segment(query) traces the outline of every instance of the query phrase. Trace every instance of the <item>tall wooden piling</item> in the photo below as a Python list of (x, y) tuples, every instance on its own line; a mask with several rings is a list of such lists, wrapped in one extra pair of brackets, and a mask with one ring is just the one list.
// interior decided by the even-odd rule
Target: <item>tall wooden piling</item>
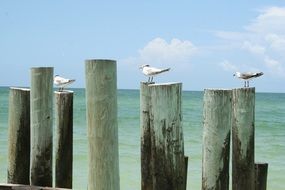
[(99, 189), (114, 190), (119, 190), (119, 171), (118, 148), (118, 134), (117, 111), (117, 84), (116, 61), (110, 60), (86, 60), (85, 64), (86, 82), (87, 119), (88, 131), (89, 157), (88, 189), (91, 190)]
[(204, 92), (203, 124), (203, 141), (202, 176), (202, 190), (229, 190), (229, 164), (230, 136), (232, 112), (232, 90), (222, 90), (206, 89)]
[(72, 175), (73, 153), (73, 91), (64, 91), (60, 92), (56, 91), (55, 93), (56, 109), (55, 108), (56, 116), (56, 128), (55, 161), (55, 186), (57, 187), (68, 188), (72, 189)]
[(52, 187), (52, 141), (53, 137), (52, 133), (53, 119), (53, 108), (52, 110), (53, 102), (53, 67), (39, 67), (37, 68), (31, 68), (31, 93), (30, 97), (31, 121), (31, 164), (30, 173), (31, 177), (30, 181), (32, 185), (45, 186)]
[[(141, 101), (147, 101), (145, 102), (141, 102), (142, 107), (141, 111), (142, 121), (141, 126), (143, 133), (142, 135), (149, 135), (148, 138), (144, 136), (142, 138), (142, 146), (146, 146), (145, 141), (149, 147), (152, 149), (141, 156), (147, 156), (142, 159), (142, 170), (146, 168), (150, 173), (142, 172), (142, 178), (145, 189), (151, 189), (156, 190), (161, 189), (170, 190), (184, 190), (186, 181), (185, 170), (184, 143), (183, 138), (182, 123), (181, 100), (182, 83), (167, 83), (165, 84), (152, 84), (145, 86), (147, 84), (142, 84), (141, 95), (146, 97), (141, 97)], [(149, 164), (145, 161), (150, 159)], [(149, 178), (144, 175), (150, 175), (150, 178)]]
[(255, 103), (255, 88), (240, 88), (238, 89), (233, 89), (233, 110), (232, 139), (232, 149), (233, 147), (232, 156), (232, 186), (233, 190), (248, 189), (255, 189), (254, 184), (255, 179), (254, 158), (254, 141)]
[(148, 83), (143, 82), (141, 83), (140, 98), (140, 119), (141, 139), (141, 189), (144, 190), (152, 190), (153, 180), (152, 182), (151, 168), (151, 164), (150, 166), (151, 160), (151, 149), (150, 128), (150, 114), (149, 116), (150, 108), (150, 94), (149, 90)]
[(266, 190), (267, 186), (267, 177), (268, 167), (268, 163), (255, 163), (255, 190)]
[(8, 123), (9, 129), (9, 134), (8, 145), (9, 143), (8, 152), (8, 168), (7, 172), (8, 172), (7, 178), (8, 183), (19, 184), (26, 184), (26, 185), (30, 184), (30, 176), (29, 172), (30, 168), (30, 90), (23, 88), (10, 88), (9, 101), (9, 116)]

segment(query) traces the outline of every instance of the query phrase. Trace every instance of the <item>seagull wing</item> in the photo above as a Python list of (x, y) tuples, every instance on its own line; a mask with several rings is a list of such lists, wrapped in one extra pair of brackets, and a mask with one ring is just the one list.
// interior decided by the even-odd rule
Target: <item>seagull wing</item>
[(158, 74), (164, 72), (171, 70), (169, 69), (171, 68), (164, 69), (160, 69), (153, 67), (145, 67), (144, 66), (143, 71), (144, 74), (149, 76)]
[(57, 75), (54, 79), (54, 84), (58, 86), (65, 86), (75, 81), (74, 79), (68, 79), (58, 76)]
[(247, 73), (242, 73), (240, 74), (240, 78), (245, 79), (250, 79), (253, 75), (253, 73), (251, 72), (245, 72)]
[(263, 72), (255, 72), (257, 73), (251, 72), (247, 72), (245, 73), (241, 73), (241, 78), (244, 79), (249, 79), (258, 77), (263, 75)]

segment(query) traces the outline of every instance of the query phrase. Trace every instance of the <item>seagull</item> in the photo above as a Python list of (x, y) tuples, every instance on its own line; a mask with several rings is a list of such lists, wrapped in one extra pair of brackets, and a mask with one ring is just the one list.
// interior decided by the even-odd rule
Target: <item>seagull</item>
[(147, 76), (148, 76), (148, 83), (152, 83), (153, 81), (153, 76), (155, 76), (156, 75), (170, 70), (170, 68), (162, 69), (151, 67), (149, 66), (151, 65), (146, 64), (141, 66), (140, 65), (140, 69), (141, 69), (143, 74)]
[(265, 73), (261, 72), (248, 72), (240, 73), (242, 72), (237, 72), (232, 76), (235, 76), (240, 79), (244, 80), (244, 87), (249, 87), (249, 80), (262, 76)]
[(74, 79), (68, 79), (58, 76), (60, 75), (55, 75), (54, 80), (54, 84), (59, 87), (59, 90), (57, 91), (62, 92), (64, 88), (65, 87), (70, 84), (74, 82), (76, 80)]

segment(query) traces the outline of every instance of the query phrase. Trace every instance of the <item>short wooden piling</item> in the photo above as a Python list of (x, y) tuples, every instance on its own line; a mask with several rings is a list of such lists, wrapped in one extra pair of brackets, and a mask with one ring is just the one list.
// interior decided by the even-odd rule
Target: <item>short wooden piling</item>
[(55, 187), (68, 188), (72, 189), (72, 175), (73, 153), (73, 91), (64, 91), (60, 92), (56, 91), (55, 93), (56, 109), (55, 108), (56, 116), (56, 132), (55, 155)]
[(30, 168), (30, 90), (23, 88), (15, 88), (10, 88), (9, 101), (9, 117), (8, 122), (9, 130), (9, 134), (8, 145), (9, 143), (8, 152), (8, 173), (7, 178), (8, 183), (17, 184), (26, 184), (26, 185), (30, 184), (30, 176), (29, 172)]
[(203, 141), (202, 176), (202, 190), (229, 190), (229, 164), (230, 136), (232, 112), (232, 90), (206, 89), (204, 92), (203, 124)]
[(149, 111), (150, 107), (150, 94), (148, 86), (148, 83), (145, 82), (141, 82), (140, 99), (140, 118), (141, 138), (141, 189), (144, 190), (152, 190), (153, 180), (152, 182), (151, 167), (150, 163), (151, 161), (151, 149), (150, 128), (150, 123), (149, 125), (150, 119)]
[(255, 163), (255, 190), (266, 190), (267, 186), (267, 177), (268, 167), (268, 163)]
[[(141, 104), (150, 106), (143, 110), (148, 110), (149, 114), (148, 113), (149, 118), (143, 118), (143, 122), (149, 122), (141, 125), (149, 125), (149, 134), (151, 149), (150, 163), (144, 163), (150, 165), (150, 173), (152, 179), (141, 183), (151, 182), (153, 184), (147, 184), (146, 187), (155, 190), (161, 189), (170, 190), (185, 190), (185, 167), (184, 146), (182, 126), (181, 97), (182, 85), (181, 83), (168, 83), (164, 84), (151, 84), (142, 88), (141, 90), (149, 90), (149, 99), (142, 98), (141, 100), (150, 101), (146, 103), (141, 103)], [(142, 175), (142, 180), (148, 178)], [(142, 166), (142, 169), (149, 167), (147, 166)], [(142, 138), (146, 141), (146, 136)], [(147, 113), (143, 116), (147, 117)], [(143, 95), (145, 92), (141, 92)]]
[(233, 89), (233, 110), (232, 139), (232, 149), (233, 147), (232, 156), (232, 186), (233, 190), (248, 189), (255, 189), (254, 184), (255, 179), (254, 158), (254, 143), (255, 109), (255, 88), (240, 88), (238, 89)]
[(30, 97), (31, 121), (31, 164), (30, 173), (31, 177), (30, 181), (31, 185), (45, 186), (52, 187), (52, 141), (53, 137), (52, 133), (53, 121), (53, 68), (51, 67), (41, 67), (37, 68), (31, 68), (31, 93)]
[(116, 61), (110, 60), (86, 60), (85, 64), (86, 82), (87, 119), (88, 131), (89, 155), (89, 165), (88, 188), (90, 190), (100, 189), (113, 190), (120, 190), (119, 181), (119, 170), (118, 147), (118, 134), (117, 111), (117, 84)]
[(189, 157), (187, 156), (184, 157), (185, 163), (185, 170), (184, 177), (185, 175), (184, 184), (185, 182), (184, 186), (184, 190), (187, 190), (187, 183), (188, 169), (188, 163)]

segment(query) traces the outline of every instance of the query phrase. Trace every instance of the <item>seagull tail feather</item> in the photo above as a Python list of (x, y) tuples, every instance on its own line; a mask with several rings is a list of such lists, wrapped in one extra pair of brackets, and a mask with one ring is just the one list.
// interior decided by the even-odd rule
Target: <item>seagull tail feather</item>
[(257, 72), (255, 76), (258, 77), (263, 75), (264, 73), (263, 72), (259, 72), (258, 74)]
[(162, 69), (161, 72), (165, 72), (170, 70), (170, 68), (165, 68), (167, 69)]
[(75, 79), (71, 79), (70, 78), (69, 83), (75, 82)]

